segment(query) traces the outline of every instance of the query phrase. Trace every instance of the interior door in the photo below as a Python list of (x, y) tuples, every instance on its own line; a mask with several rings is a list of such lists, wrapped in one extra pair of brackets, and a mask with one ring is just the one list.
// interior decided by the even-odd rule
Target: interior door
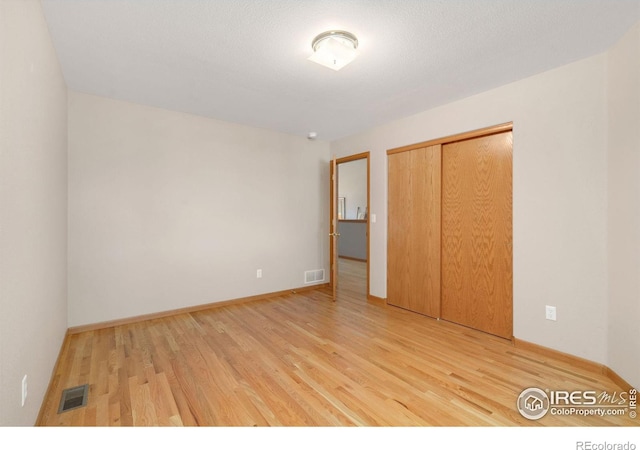
[[(363, 180), (355, 176), (347, 176), (348, 192), (354, 189), (354, 182), (359, 186), (353, 194), (356, 200), (354, 204), (360, 205), (365, 216), (366, 227), (365, 236), (366, 277), (364, 291), (369, 299), (370, 260), (370, 241), (369, 234), (370, 221), (369, 217), (370, 193), (370, 175), (369, 152), (364, 152), (331, 160), (329, 164), (330, 170), (330, 234), (330, 263), (331, 267), (330, 274), (334, 300), (336, 299), (336, 291), (340, 277), (339, 264), (339, 239), (345, 239), (340, 234), (339, 208), (338, 201), (341, 190), (340, 185), (340, 169), (356, 161), (366, 161), (366, 174)], [(362, 204), (362, 195), (360, 182), (365, 183), (366, 198)], [(355, 219), (354, 212), (352, 207), (351, 216)], [(361, 250), (360, 246), (356, 244), (357, 252)], [(357, 235), (358, 240), (363, 236)], [(347, 220), (347, 215), (343, 218)]]
[(513, 333), (512, 212), (512, 131), (455, 142), (443, 146), (442, 157), (442, 318), (505, 338), (511, 338)]
[(331, 162), (330, 174), (331, 186), (330, 190), (331, 204), (330, 237), (331, 243), (330, 248), (332, 300), (336, 301), (337, 294), (338, 274), (338, 253), (337, 249), (339, 236), (338, 229), (337, 200), (337, 161), (335, 155)]
[(387, 303), (437, 318), (440, 318), (440, 292), (441, 160), (441, 145), (434, 145), (388, 155), (388, 256)]

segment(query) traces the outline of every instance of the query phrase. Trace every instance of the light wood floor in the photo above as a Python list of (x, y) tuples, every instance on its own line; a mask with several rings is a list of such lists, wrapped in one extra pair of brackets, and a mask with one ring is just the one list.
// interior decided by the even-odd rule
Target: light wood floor
[[(331, 302), (328, 291), (316, 290), (261, 301), (218, 308), (73, 335), (66, 340), (49, 394), (43, 405), (41, 425), (114, 426), (176, 425), (195, 426), (453, 426), (462, 425), (485, 426), (556, 426), (577, 425), (581, 426), (640, 425), (628, 417), (547, 416), (535, 422), (522, 418), (515, 407), (517, 397), (525, 387), (577, 390), (622, 391), (607, 378), (512, 346), (510, 342), (486, 334), (393, 307), (367, 302), (364, 295), (364, 263), (342, 260), (338, 301)], [(88, 406), (57, 415), (61, 390), (86, 383), (90, 385)]]

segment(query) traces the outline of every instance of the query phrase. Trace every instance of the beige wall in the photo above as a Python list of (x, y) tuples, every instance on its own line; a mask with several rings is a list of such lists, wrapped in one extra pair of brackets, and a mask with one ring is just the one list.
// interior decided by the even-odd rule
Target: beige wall
[(609, 366), (635, 386), (640, 387), (640, 195), (640, 24), (637, 24), (623, 39), (608, 52), (609, 147), (608, 162), (608, 218), (609, 246), (608, 250), (609, 270)]
[[(72, 92), (69, 98), (69, 326), (94, 323), (304, 286), (303, 271), (328, 267), (328, 143), (215, 120)], [(262, 269), (264, 278), (256, 279), (256, 269)]]
[[(392, 148), (511, 121), (514, 125), (514, 201), (514, 334), (518, 338), (567, 352), (602, 363), (607, 363), (607, 254), (606, 250), (607, 124), (605, 85), (606, 56), (599, 55), (453, 103), (417, 114), (332, 143), (332, 151), (340, 157), (369, 150), (371, 154), (371, 212), (378, 220), (371, 225), (371, 295), (386, 297), (386, 150)], [(556, 305), (558, 321), (554, 322), (545, 320), (545, 305)]]
[[(0, 426), (34, 425), (35, 421), (67, 328), (66, 316), (67, 174), (67, 106), (66, 88), (38, 0), (1, 0), (0, 5)], [(25, 373), (28, 377), (28, 396), (25, 406), (21, 408), (21, 381)]]

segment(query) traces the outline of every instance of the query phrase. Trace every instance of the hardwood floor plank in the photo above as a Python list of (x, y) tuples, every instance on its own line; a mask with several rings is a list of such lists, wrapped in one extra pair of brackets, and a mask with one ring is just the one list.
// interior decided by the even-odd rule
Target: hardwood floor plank
[(134, 426), (156, 426), (160, 424), (156, 413), (156, 399), (152, 399), (149, 383), (141, 383), (137, 376), (129, 377), (129, 388), (131, 396), (133, 423)]

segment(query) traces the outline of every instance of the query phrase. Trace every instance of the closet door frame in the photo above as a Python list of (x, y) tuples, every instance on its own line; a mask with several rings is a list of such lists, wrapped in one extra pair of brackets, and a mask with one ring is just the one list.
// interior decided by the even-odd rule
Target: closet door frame
[(435, 145), (443, 145), (463, 140), (476, 138), (509, 131), (513, 130), (513, 122), (508, 122), (503, 124), (457, 134), (409, 145), (388, 150), (387, 151), (387, 155), (409, 151)]

